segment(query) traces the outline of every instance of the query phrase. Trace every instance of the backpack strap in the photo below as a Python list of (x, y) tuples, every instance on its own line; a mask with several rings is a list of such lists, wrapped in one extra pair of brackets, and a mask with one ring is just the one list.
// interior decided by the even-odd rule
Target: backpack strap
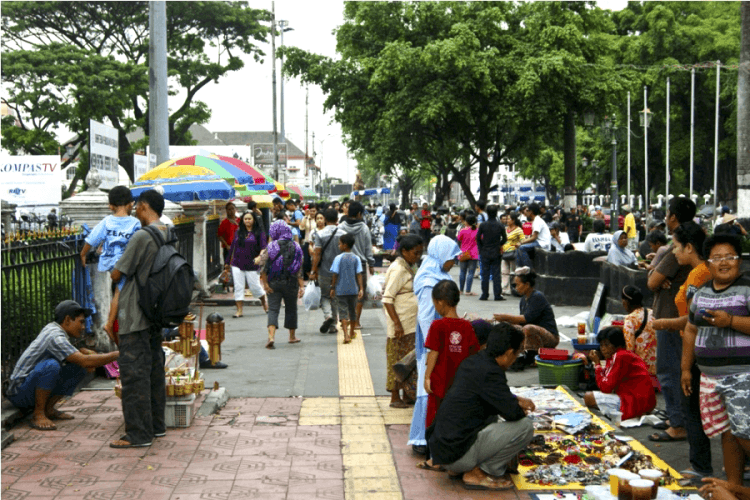
[(338, 229), (338, 225), (334, 230), (332, 234), (328, 240), (322, 248), (321, 255), (321, 260), (323, 255), (327, 247), (330, 244)]

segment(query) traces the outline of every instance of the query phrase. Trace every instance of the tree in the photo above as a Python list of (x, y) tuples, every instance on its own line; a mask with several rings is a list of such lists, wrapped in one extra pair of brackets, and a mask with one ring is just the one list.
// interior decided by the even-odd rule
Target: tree
[(738, 196), (738, 212), (741, 217), (750, 217), (750, 2), (744, 0), (740, 3), (741, 17), (741, 41), (740, 60), (737, 90), (737, 174)]
[[(131, 145), (125, 134), (140, 126), (148, 137), (148, 2), (3, 2), (2, 78), (8, 93), (7, 103), (22, 123), (22, 127), (14, 128), (11, 120), (3, 120), (2, 132), (4, 146), (10, 150), (54, 152), (60, 146), (71, 145), (78, 151), (88, 146), (88, 119), (106, 120), (119, 131), (120, 162), (133, 180), (132, 153), (146, 145), (148, 138)], [(169, 117), (170, 145), (190, 144), (192, 139), (188, 130), (193, 123), (205, 123), (211, 115), (207, 106), (196, 99), (197, 93), (207, 84), (243, 67), (240, 54), (252, 54), (258, 61), (264, 54), (255, 43), (265, 41), (270, 28), (261, 24), (270, 21), (270, 12), (248, 8), (247, 2), (169, 2), (167, 10), (168, 62), (171, 96), (184, 91), (185, 98)], [(68, 144), (60, 144), (55, 135), (64, 127), (75, 135)], [(78, 180), (85, 177), (89, 165), (82, 164), (68, 191), (73, 191)]]

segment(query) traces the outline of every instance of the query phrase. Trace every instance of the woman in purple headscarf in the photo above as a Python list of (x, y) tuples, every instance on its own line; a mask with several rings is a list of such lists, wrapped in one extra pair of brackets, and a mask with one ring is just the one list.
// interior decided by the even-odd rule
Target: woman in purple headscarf
[(260, 277), (262, 285), (268, 296), (268, 341), (265, 347), (269, 349), (274, 349), (275, 333), (278, 327), (278, 319), (282, 298), (285, 308), (284, 327), (288, 329), (290, 334), (289, 343), (294, 344), (301, 342), (295, 335), (297, 327), (297, 299), (302, 297), (303, 289), (302, 267), (303, 253), (299, 245), (292, 240), (292, 230), (283, 220), (277, 220), (269, 227), (269, 237), (272, 242), (267, 245), (268, 258), (264, 266)]

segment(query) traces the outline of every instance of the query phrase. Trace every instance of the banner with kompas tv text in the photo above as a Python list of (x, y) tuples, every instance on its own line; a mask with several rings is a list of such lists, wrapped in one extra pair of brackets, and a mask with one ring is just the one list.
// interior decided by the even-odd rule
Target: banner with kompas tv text
[(48, 155), (43, 156), (0, 156), (0, 199), (19, 206), (38, 205), (51, 205), (60, 203), (63, 178), (61, 167), (61, 160), (59, 155)]

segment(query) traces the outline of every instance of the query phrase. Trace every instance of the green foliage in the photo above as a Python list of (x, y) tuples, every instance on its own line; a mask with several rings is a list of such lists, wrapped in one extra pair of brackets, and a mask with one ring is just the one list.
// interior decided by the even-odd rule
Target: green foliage
[[(140, 127), (148, 134), (148, 23), (149, 11), (148, 2), (3, 2), (2, 80), (7, 93), (7, 103), (20, 119), (21, 127), (13, 127), (13, 120), (2, 120), (3, 146), (11, 151), (33, 154), (55, 153), (60, 145), (55, 138), (62, 126), (74, 134), (70, 144), (78, 151), (88, 145), (88, 120), (107, 121), (120, 131), (120, 162), (132, 179), (133, 173), (132, 154), (149, 142), (147, 137), (135, 144), (129, 143), (126, 134)], [(205, 123), (210, 117), (210, 109), (195, 98), (204, 85), (244, 66), (240, 54), (252, 54), (258, 61), (263, 54), (256, 44), (265, 41), (269, 31), (270, 12), (249, 8), (247, 2), (167, 2), (167, 37), (170, 96), (184, 91), (185, 99), (169, 116), (170, 145), (192, 144), (188, 128), (195, 123)], [(88, 164), (79, 169), (69, 191), (73, 190), (78, 179), (85, 177)]]

